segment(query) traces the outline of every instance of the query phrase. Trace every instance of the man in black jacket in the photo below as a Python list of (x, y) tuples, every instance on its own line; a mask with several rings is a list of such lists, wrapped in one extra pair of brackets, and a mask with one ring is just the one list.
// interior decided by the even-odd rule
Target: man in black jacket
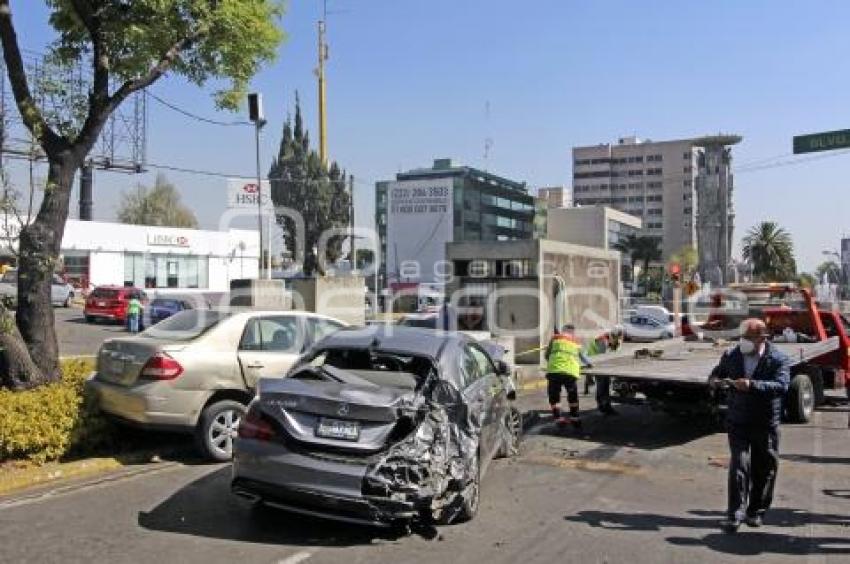
[(743, 322), (741, 343), (725, 353), (712, 375), (721, 382), (728, 381), (727, 411), (728, 437), (731, 454), (728, 481), (728, 500), (727, 517), (721, 525), (726, 533), (736, 533), (743, 520), (751, 527), (761, 526), (764, 513), (771, 505), (778, 467), (778, 452), (779, 430), (783, 399), (788, 389), (790, 378), (789, 359), (767, 341), (768, 332), (764, 322), (758, 319), (749, 319)]

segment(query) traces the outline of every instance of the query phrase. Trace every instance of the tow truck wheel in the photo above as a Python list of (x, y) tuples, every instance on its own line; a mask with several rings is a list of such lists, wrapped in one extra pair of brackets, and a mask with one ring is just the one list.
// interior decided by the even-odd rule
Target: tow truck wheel
[(810, 420), (814, 410), (815, 404), (815, 396), (813, 384), (808, 374), (800, 373), (793, 377), (788, 394), (787, 401), (788, 418), (791, 423), (806, 423)]

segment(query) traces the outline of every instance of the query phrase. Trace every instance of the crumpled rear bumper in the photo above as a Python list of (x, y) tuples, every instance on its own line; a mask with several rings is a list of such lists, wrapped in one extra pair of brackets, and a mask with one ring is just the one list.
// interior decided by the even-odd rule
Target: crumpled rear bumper
[(344, 522), (378, 526), (390, 526), (395, 522), (411, 520), (418, 514), (412, 503), (368, 496), (350, 497), (312, 490), (282, 486), (277, 484), (271, 484), (243, 478), (234, 478), (231, 488), (233, 493), (249, 500), (261, 500), (265, 503), (291, 512)]

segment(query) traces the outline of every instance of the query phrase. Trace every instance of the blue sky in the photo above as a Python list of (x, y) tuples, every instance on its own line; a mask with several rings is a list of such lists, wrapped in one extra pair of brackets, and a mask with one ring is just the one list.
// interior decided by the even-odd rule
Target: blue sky
[[(658, 140), (721, 132), (740, 133), (745, 139), (733, 152), (741, 171), (736, 178), (737, 241), (746, 228), (762, 220), (776, 220), (793, 233), (800, 267), (810, 270), (823, 259), (822, 250), (837, 248), (842, 234), (850, 234), (849, 205), (846, 193), (850, 154), (840, 153), (791, 165), (744, 172), (747, 163), (790, 154), (794, 134), (850, 127), (850, 68), (849, 1), (717, 0), (711, 2), (592, 0), (330, 0), (328, 86), (330, 155), (355, 175), (358, 224), (372, 224), (374, 180), (391, 178), (398, 170), (428, 165), (434, 157), (449, 157), (535, 186), (571, 183), (570, 147), (612, 141), (627, 133)], [(321, 9), (320, 0), (291, 0), (283, 24), (288, 36), (275, 63), (258, 74), (253, 86), (264, 93), (268, 124), (263, 136), (264, 169), (278, 144), (282, 120), (299, 90), (306, 121), (315, 140), (315, 95), (316, 23)], [(248, 175), (254, 171), (253, 130), (200, 124), (150, 101), (148, 157), (151, 163)], [(205, 226), (214, 227), (225, 206), (225, 183), (219, 178), (168, 172)], [(230, 121), (239, 117), (216, 111), (207, 92), (170, 77), (151, 89), (166, 100), (204, 116)], [(40, 51), (51, 38), (42, 2), (30, 0), (12, 1), (20, 40), (25, 47)], [(97, 172), (95, 218), (112, 219), (121, 191), (153, 177)], [(488, 161), (483, 161), (486, 138), (493, 139)], [(21, 179), (21, 165), (14, 165), (15, 179)]]

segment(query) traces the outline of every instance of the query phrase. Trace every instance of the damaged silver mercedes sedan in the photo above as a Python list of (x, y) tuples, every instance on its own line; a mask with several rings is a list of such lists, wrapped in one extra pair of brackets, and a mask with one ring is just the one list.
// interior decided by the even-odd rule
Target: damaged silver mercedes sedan
[(481, 479), (493, 457), (515, 454), (521, 422), (512, 402), (516, 394), (505, 363), (495, 359), (478, 343), (461, 334), (393, 326), (374, 326), (363, 329), (344, 329), (322, 340), (298, 362), (285, 379), (261, 379), (256, 396), (239, 426), (234, 448), (232, 491), (239, 496), (299, 513), (357, 523), (390, 525), (414, 522), (443, 524), (471, 520), (478, 511)]

